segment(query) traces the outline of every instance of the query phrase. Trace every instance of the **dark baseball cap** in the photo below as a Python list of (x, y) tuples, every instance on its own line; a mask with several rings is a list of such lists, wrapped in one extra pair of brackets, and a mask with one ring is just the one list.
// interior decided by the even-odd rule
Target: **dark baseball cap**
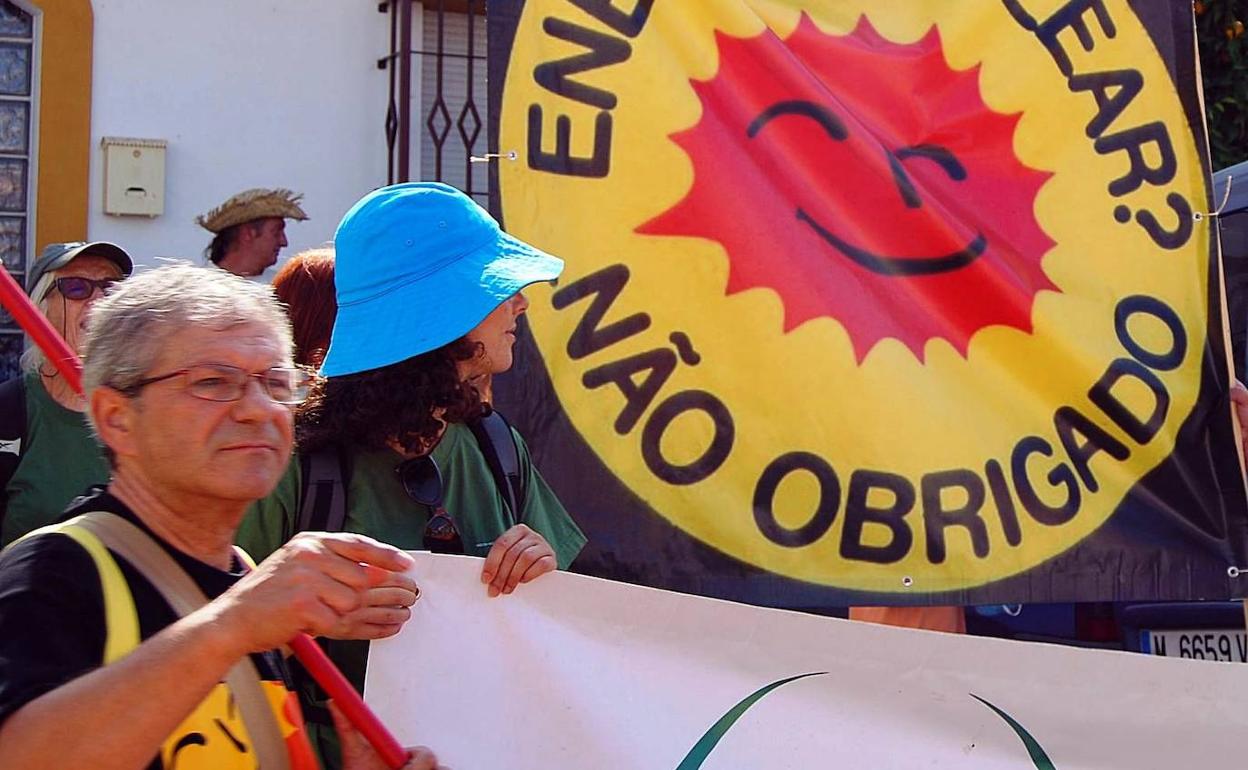
[(70, 242), (48, 244), (37, 257), (26, 278), (26, 289), (28, 294), (46, 273), (62, 268), (79, 256), (86, 255), (100, 256), (114, 263), (125, 278), (133, 273), (133, 261), (129, 254), (118, 245), (108, 242)]

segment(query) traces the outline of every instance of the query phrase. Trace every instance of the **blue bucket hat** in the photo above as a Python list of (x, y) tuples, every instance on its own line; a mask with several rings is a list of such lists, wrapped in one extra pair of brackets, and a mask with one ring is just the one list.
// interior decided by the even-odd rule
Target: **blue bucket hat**
[(497, 222), (468, 196), (443, 183), (394, 184), (371, 192), (354, 205), (342, 219), (335, 236), (335, 281), (338, 309), (330, 344), (320, 371), (330, 378), (384, 367), (438, 348), (467, 334), (503, 302), (532, 283), (553, 280), (562, 272), (564, 262), (502, 232)]

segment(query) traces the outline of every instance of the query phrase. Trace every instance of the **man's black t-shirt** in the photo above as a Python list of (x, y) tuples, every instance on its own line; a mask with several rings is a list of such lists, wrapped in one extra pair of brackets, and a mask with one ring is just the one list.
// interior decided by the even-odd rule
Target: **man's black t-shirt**
[[(102, 665), (107, 630), (105, 623), (103, 593), (99, 573), (92, 557), (69, 536), (48, 533), (19, 541), (0, 554), (0, 724), (27, 703)], [(210, 600), (222, 594), (243, 576), (246, 567), (238, 563), (227, 573), (180, 552), (154, 535), (124, 504), (100, 487), (72, 504), (65, 518), (91, 511), (111, 512), (140, 527), (167, 551)], [(121, 556), (113, 555), (133, 595), (141, 639), (147, 639), (179, 619), (157, 590)], [(252, 656), (262, 679), (289, 683), (289, 677), (280, 655), (274, 652)], [(150, 767), (162, 767), (158, 759)]]

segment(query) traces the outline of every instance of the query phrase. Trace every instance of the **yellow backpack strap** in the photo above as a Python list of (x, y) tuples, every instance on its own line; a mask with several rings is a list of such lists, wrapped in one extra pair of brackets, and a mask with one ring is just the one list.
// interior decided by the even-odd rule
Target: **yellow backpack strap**
[[(208, 599), (196, 583), (154, 539), (138, 527), (121, 517), (103, 512), (89, 512), (80, 517), (77, 526), (89, 530), (113, 552), (124, 559), (156, 589), (180, 618), (208, 604)], [(244, 656), (226, 674), (225, 681), (233, 695), (261, 768), (265, 770), (290, 770), (290, 758), (276, 715), (272, 710), (257, 669), (249, 656)]]
[(60, 534), (71, 538), (91, 556), (99, 575), (103, 598), (105, 621), (105, 643), (102, 663), (106, 665), (119, 659), (135, 649), (140, 644), (140, 632), (137, 612), (131, 591), (115, 559), (97, 536), (76, 524), (78, 518), (41, 528), (24, 536), (21, 540), (44, 534)]

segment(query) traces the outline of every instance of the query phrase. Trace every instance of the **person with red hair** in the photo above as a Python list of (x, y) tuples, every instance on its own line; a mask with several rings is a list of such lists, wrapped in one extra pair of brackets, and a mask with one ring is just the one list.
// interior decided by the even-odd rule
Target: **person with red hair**
[(287, 308), (291, 322), (296, 351), (295, 358), (297, 364), (318, 369), (328, 347), (337, 311), (334, 282), (334, 249), (329, 247), (303, 251), (291, 258), (275, 276), (272, 285), (277, 297)]

